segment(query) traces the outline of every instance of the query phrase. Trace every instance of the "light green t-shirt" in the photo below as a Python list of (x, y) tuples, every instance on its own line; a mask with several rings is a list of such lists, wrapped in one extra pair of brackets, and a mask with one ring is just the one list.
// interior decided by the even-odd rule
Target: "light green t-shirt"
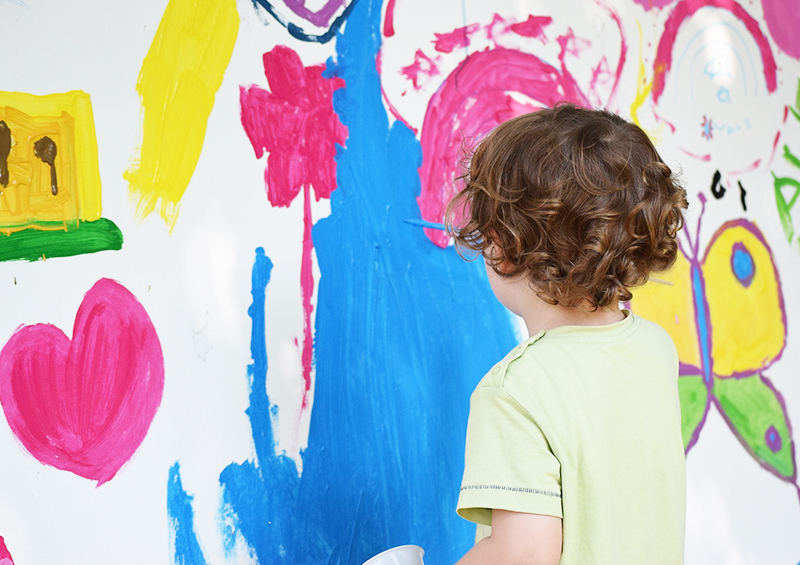
[[(491, 508), (563, 517), (563, 544), (560, 565), (621, 564), (682, 564), (685, 527), (685, 466), (678, 391), (678, 358), (670, 336), (659, 326), (625, 311), (626, 319), (606, 326), (565, 326), (537, 334), (515, 348), (483, 378), (472, 395), (466, 445), (465, 470), (458, 502), (459, 515), (484, 526), (491, 526)], [(478, 537), (489, 534), (490, 528), (479, 527)]]

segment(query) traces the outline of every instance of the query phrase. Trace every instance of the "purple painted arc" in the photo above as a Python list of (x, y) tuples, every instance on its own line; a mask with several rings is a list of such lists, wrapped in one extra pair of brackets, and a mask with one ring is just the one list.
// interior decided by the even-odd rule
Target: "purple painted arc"
[(665, 25), (665, 29), (658, 46), (656, 57), (653, 64), (654, 72), (652, 91), (653, 101), (657, 103), (664, 89), (666, 77), (672, 65), (672, 53), (675, 41), (680, 27), (701, 8), (714, 7), (728, 11), (742, 22), (758, 45), (764, 69), (764, 75), (768, 91), (773, 94), (777, 87), (777, 66), (768, 41), (762, 32), (756, 20), (740, 5), (732, 0), (684, 0), (676, 5)]
[[(544, 106), (550, 106), (565, 100), (586, 106), (588, 102), (573, 78), (532, 55), (509, 49), (498, 48), (471, 54), (451, 73), (429, 102), (423, 124), (421, 138), (423, 160), (420, 172), (422, 187), (418, 201), (423, 219), (438, 223), (442, 221), (445, 205), (455, 193), (455, 181), (462, 143), (466, 139), (482, 137), (499, 124), (538, 107), (515, 101), (508, 93), (517, 92)], [(425, 229), (426, 235), (437, 245), (444, 248), (448, 242), (447, 235), (437, 230)]]

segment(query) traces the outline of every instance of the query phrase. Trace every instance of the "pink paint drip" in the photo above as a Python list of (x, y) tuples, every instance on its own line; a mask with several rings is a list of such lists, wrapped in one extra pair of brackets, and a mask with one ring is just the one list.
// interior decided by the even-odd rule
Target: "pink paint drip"
[(301, 270), (301, 283), (302, 301), (304, 316), (304, 330), (303, 347), (301, 357), (305, 387), (302, 402), (302, 411), (308, 407), (308, 395), (311, 385), (311, 374), (313, 346), (313, 336), (311, 322), (311, 315), (313, 311), (312, 299), (314, 287), (314, 279), (312, 269), (312, 253), (313, 249), (312, 230), (311, 203), (308, 185), (304, 185), (304, 212), (303, 221), (304, 225)]
[(441, 34), (435, 32), (436, 39), (434, 42), (434, 48), (438, 51), (444, 53), (450, 53), (456, 49), (467, 48), (470, 43), (470, 36), (481, 27), (476, 23), (456, 29), (452, 32)]
[(755, 19), (750, 16), (742, 6), (732, 0), (684, 0), (678, 3), (670, 15), (665, 25), (665, 31), (660, 39), (654, 64), (654, 74), (652, 91), (653, 101), (657, 103), (664, 89), (666, 77), (672, 65), (672, 52), (678, 31), (685, 21), (693, 15), (698, 10), (705, 7), (713, 7), (723, 9), (728, 11), (743, 23), (759, 47), (763, 63), (765, 80), (769, 92), (773, 93), (777, 87), (776, 64), (768, 40), (761, 31)]
[(395, 7), (396, 0), (388, 0), (384, 21), (383, 34), (385, 37), (389, 37), (393, 36), (395, 32), (393, 23), (393, 19)]
[(2, 536), (0, 536), (0, 565), (14, 565), (14, 563), (10, 553), (6, 547)]
[(145, 437), (161, 401), (164, 383), (164, 368), (161, 347), (154, 328), (145, 310), (130, 292), (118, 283), (108, 279), (101, 279), (87, 293), (77, 313), (71, 341), (60, 329), (48, 324), (19, 327), (0, 353), (0, 399), (11, 430), (26, 450), (42, 463), (97, 481), (99, 486), (110, 480), (132, 456)]
[(552, 23), (552, 18), (545, 16), (536, 16), (530, 15), (526, 21), (510, 25), (510, 31), (524, 37), (536, 38), (545, 41), (545, 37), (544, 28)]
[[(449, 75), (441, 87), (430, 99), (423, 124), (421, 138), (423, 160), (420, 172), (422, 187), (418, 202), (423, 220), (441, 223), (447, 203), (461, 187), (457, 185), (459, 159), (464, 141), (480, 139), (502, 122), (540, 107), (515, 101), (508, 93), (515, 92), (523, 94), (542, 106), (551, 106), (564, 99), (586, 106), (588, 102), (569, 73), (560, 71), (532, 55), (513, 50), (498, 48), (471, 54)], [(448, 243), (447, 235), (442, 231), (425, 228), (425, 232), (434, 244), (444, 248)]]
[(325, 65), (304, 67), (298, 53), (285, 46), (277, 46), (263, 56), (265, 73), (271, 92), (254, 85), (240, 89), (241, 118), (243, 126), (258, 158), (268, 153), (265, 181), (268, 199), (273, 206), (288, 207), (302, 188), (304, 196), (304, 230), (300, 280), (304, 319), (304, 333), (301, 357), (303, 370), (304, 389), (302, 408), (307, 408), (313, 362), (312, 299), (314, 284), (312, 265), (313, 242), (312, 237), (311, 196), (310, 191), (312, 187), (317, 201), (329, 197), (336, 187), (336, 145), (344, 145), (348, 131), (339, 121), (332, 104), (333, 92), (344, 85), (342, 78), (324, 78)]

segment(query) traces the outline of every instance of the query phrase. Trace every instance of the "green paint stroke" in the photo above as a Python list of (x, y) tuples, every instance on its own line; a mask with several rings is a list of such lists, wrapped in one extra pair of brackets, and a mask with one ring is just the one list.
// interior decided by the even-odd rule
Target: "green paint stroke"
[[(794, 231), (791, 212), (800, 194), (800, 181), (794, 178), (788, 177), (778, 177), (773, 171), (774, 189), (778, 211), (784, 233), (791, 245), (794, 237)], [(800, 159), (791, 152), (788, 145), (784, 145), (784, 149), (783, 156), (784, 160), (794, 167), (800, 170)], [(798, 86), (797, 95), (795, 103), (796, 108), (788, 107), (796, 119), (800, 122), (800, 84), (800, 79), (798, 79)], [(783, 189), (788, 186), (794, 189), (792, 196), (787, 200), (784, 194)]]
[(697, 433), (699, 432), (698, 427), (702, 421), (705, 413), (708, 400), (708, 394), (702, 376), (686, 375), (678, 379), (681, 410), (681, 420), (684, 449), (688, 450), (690, 446), (696, 439)]
[(65, 229), (46, 231), (35, 229), (27, 229), (6, 235), (0, 234), (0, 261), (24, 260), (31, 261), (47, 259), (54, 257), (65, 257), (107, 250), (120, 250), (123, 243), (122, 233), (112, 221), (103, 218), (92, 222), (73, 222), (65, 224), (60, 222), (36, 222), (40, 226), (57, 226)]
[(757, 374), (749, 377), (738, 379), (731, 378), (715, 379), (713, 391), (731, 427), (752, 456), (766, 468), (785, 480), (793, 481), (795, 477), (795, 466), (793, 445), (786, 413), (781, 399), (765, 377)]

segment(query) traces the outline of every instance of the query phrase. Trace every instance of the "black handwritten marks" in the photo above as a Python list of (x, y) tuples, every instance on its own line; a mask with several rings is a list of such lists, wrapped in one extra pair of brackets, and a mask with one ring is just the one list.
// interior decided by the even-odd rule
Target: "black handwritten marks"
[(57, 152), (57, 148), (55, 142), (46, 136), (38, 140), (34, 144), (34, 152), (37, 157), (50, 166), (51, 180), (51, 191), (53, 195), (58, 195), (58, 190), (55, 163), (55, 159)]
[[(718, 200), (724, 197), (727, 191), (726, 187), (722, 184), (722, 176), (719, 170), (716, 170), (713, 176), (710, 190), (713, 196)], [(746, 198), (747, 192), (740, 181), (737, 182), (740, 192), (740, 199), (741, 205), (744, 211), (747, 211)]]
[(713, 195), (717, 200), (723, 197), (727, 189), (720, 183), (721, 179), (721, 173), (717, 170), (715, 172), (712, 180), (711, 191)]

